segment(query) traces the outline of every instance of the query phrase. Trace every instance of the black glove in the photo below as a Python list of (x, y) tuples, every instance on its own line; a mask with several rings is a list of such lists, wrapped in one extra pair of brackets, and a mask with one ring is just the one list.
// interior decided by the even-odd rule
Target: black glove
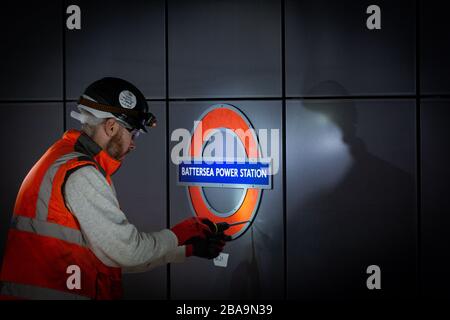
[(206, 238), (195, 237), (190, 239), (186, 242), (186, 256), (190, 256), (192, 255), (204, 258), (211, 259), (216, 258), (222, 251), (225, 245), (225, 241), (219, 237), (215, 236), (211, 236)]
[(206, 218), (200, 218), (200, 220), (203, 224), (208, 226), (213, 233), (213, 237), (215, 237), (223, 241), (231, 241), (233, 237), (224, 234), (224, 231), (230, 227), (223, 225), (225, 224), (217, 224)]

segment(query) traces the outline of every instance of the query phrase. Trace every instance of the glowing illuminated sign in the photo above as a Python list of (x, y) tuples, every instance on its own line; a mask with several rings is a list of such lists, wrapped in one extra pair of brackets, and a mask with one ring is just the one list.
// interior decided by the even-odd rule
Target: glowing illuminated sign
[[(195, 215), (207, 218), (215, 222), (222, 222), (233, 223), (243, 221), (251, 221), (248, 223), (231, 227), (226, 233), (236, 238), (247, 230), (256, 215), (263, 190), (272, 188), (271, 160), (261, 156), (261, 150), (256, 133), (249, 121), (240, 110), (230, 104), (218, 104), (212, 106), (204, 112), (195, 126), (191, 136), (189, 147), (189, 160), (184, 159), (178, 166), (178, 184), (186, 186), (190, 205)], [(216, 156), (204, 156), (209, 146), (208, 141), (212, 135), (221, 131), (225, 131), (240, 143), (244, 152), (243, 156), (224, 157)], [(205, 193), (205, 188), (233, 188), (242, 190), (242, 196), (232, 210), (225, 213), (216, 211)]]
[(269, 171), (270, 161), (258, 161), (253, 163), (248, 161), (241, 161), (225, 162), (221, 163), (213, 160), (207, 161), (202, 160), (183, 162), (179, 165), (178, 176), (178, 184), (220, 187), (228, 187), (233, 188), (240, 187), (263, 188), (271, 188), (271, 176)]

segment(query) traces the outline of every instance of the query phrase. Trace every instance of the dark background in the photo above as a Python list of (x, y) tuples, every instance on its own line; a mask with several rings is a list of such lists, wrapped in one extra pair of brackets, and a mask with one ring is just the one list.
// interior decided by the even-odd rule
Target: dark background
[[(67, 129), (79, 126), (69, 115), (78, 97), (88, 84), (104, 76), (115, 76), (127, 79), (143, 91), (159, 121), (158, 127), (138, 140), (138, 149), (128, 157), (114, 180), (122, 207), (131, 221), (142, 231), (160, 230), (192, 215), (184, 188), (176, 185), (175, 167), (170, 161), (170, 133), (177, 127), (191, 128), (193, 123), (208, 106), (220, 102), (234, 104), (247, 115), (255, 128), (280, 129), (281, 171), (274, 177), (273, 189), (264, 191), (259, 212), (252, 226), (242, 237), (228, 245), (225, 250), (230, 255), (228, 268), (217, 268), (209, 261), (191, 258), (184, 264), (161, 268), (145, 273), (124, 276), (125, 299), (214, 299), (269, 298), (280, 299), (450, 297), (450, 279), (446, 274), (450, 263), (449, 196), (446, 184), (450, 175), (448, 146), (450, 106), (450, 39), (445, 8), (439, 1), (344, 1), (244, 0), (162, 1), (17, 1), (0, 7), (0, 96), (2, 151), (0, 193), (0, 249), (2, 253), (17, 191), (27, 172), (48, 147)], [(381, 266), (381, 291), (369, 291), (366, 287), (366, 267), (372, 264)], [(81, 6), (81, 30), (67, 30), (65, 9), (70, 3)], [(381, 30), (368, 30), (366, 9), (371, 3), (381, 7)]]

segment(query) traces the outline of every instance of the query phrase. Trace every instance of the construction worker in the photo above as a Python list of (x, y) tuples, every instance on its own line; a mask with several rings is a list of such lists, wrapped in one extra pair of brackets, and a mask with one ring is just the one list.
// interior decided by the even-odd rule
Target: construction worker
[(83, 129), (66, 131), (62, 138), (52, 145), (34, 166), (23, 181), (17, 197), (0, 275), (0, 294), (3, 299), (116, 299), (122, 296), (121, 273), (129, 271), (145, 271), (162, 264), (184, 261), (185, 257), (193, 255), (210, 259), (218, 256), (228, 238), (223, 234), (212, 233), (211, 221), (191, 217), (170, 228), (150, 233), (140, 232), (127, 219), (125, 214), (120, 209), (111, 177), (119, 168), (124, 157), (135, 148), (135, 141), (139, 134), (147, 131), (146, 127), (155, 126), (156, 120), (149, 108), (144, 96), (135, 86), (124, 80), (116, 78), (104, 78), (91, 84), (80, 98), (78, 106), (80, 113), (72, 112), (71, 116), (81, 121)]

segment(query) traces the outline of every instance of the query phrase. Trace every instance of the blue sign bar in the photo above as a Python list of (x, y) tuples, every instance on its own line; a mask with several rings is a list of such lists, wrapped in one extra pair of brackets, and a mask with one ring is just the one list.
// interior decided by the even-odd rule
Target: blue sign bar
[(183, 185), (221, 187), (229, 187), (269, 189), (272, 187), (272, 181), (270, 173), (270, 161), (265, 162), (259, 161), (251, 162), (247, 161), (243, 162), (222, 162), (198, 161), (185, 161), (179, 164), (178, 173), (178, 184)]

